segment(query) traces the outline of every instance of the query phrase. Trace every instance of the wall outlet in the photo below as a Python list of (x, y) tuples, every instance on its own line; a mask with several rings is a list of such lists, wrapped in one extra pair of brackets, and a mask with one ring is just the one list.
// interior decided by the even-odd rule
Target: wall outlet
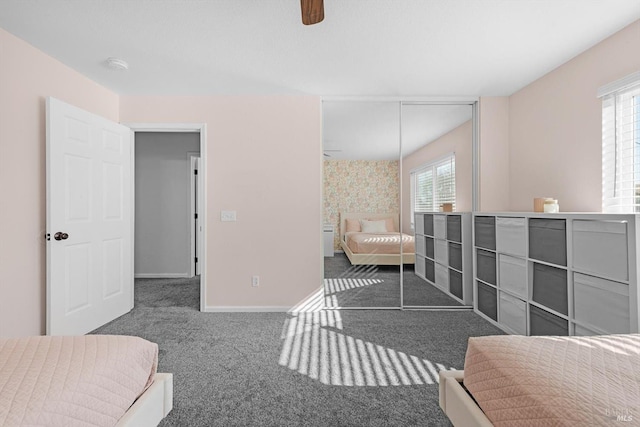
[(258, 287), (259, 285), (259, 280), (260, 282), (259, 276), (253, 276), (252, 279), (252, 287)]

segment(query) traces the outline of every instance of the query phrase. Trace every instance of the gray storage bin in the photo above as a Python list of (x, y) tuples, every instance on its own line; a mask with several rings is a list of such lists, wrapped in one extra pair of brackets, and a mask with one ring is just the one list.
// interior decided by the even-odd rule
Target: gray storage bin
[(417, 275), (424, 278), (425, 276), (425, 259), (421, 256), (416, 256), (415, 261), (415, 271), (416, 275)]
[(586, 273), (591, 273), (595, 275), (621, 281), (626, 281), (628, 277), (627, 223), (623, 222), (582, 220), (573, 220), (573, 268)]
[(437, 214), (433, 216), (434, 236), (439, 239), (446, 239), (446, 215), (439, 215)]
[(424, 214), (423, 217), (423, 224), (424, 234), (427, 235), (432, 236), (434, 235), (433, 214)]
[(477, 299), (478, 297), (477, 306), (478, 310), (487, 316), (497, 322), (497, 296), (496, 289), (490, 286), (480, 282), (476, 281), (477, 287)]
[(511, 331), (520, 335), (526, 335), (526, 302), (503, 292), (500, 292), (499, 300), (499, 322)]
[(435, 239), (435, 258), (436, 262), (444, 265), (448, 265), (448, 244), (446, 240)]
[(449, 266), (458, 270), (462, 271), (462, 264), (463, 266), (462, 257), (462, 245), (454, 242), (448, 242), (449, 251), (448, 249)]
[(448, 292), (449, 288), (449, 271), (448, 267), (437, 263), (435, 265), (435, 280), (436, 286)]
[(552, 313), (548, 312), (533, 305), (529, 305), (530, 335), (545, 335), (568, 336), (568, 321)]
[(476, 246), (494, 250), (496, 249), (495, 222), (495, 217), (491, 216), (476, 216), (474, 220), (475, 222), (474, 226), (475, 244)]
[(435, 254), (434, 239), (431, 237), (425, 237), (425, 253), (428, 258), (434, 259)]
[(502, 290), (506, 290), (523, 298), (527, 298), (528, 294), (527, 290), (528, 286), (527, 264), (526, 260), (502, 254), (499, 254), (498, 259), (499, 283), (499, 288)]
[(568, 296), (567, 271), (559, 268), (537, 263), (533, 263), (532, 300), (542, 305), (560, 313), (568, 315)]
[(462, 273), (451, 269), (449, 269), (449, 292), (453, 295), (462, 300), (463, 300), (463, 286)]
[(629, 286), (625, 284), (576, 273), (574, 273), (574, 317), (576, 321), (593, 326), (609, 334), (630, 333), (630, 313)]
[(426, 255), (425, 241), (425, 237), (420, 235), (416, 235), (415, 238), (415, 253), (418, 255)]
[(447, 240), (458, 242), (461, 242), (462, 238), (461, 220), (461, 216), (457, 215), (447, 215), (447, 237), (446, 235)]
[(553, 219), (529, 218), (529, 258), (531, 258), (563, 266), (567, 266), (566, 231), (566, 221), (563, 219)]
[(425, 261), (425, 278), (429, 281), (435, 283), (435, 265), (434, 261), (427, 259)]
[(498, 252), (510, 254), (525, 257), (527, 253), (526, 242), (526, 223), (525, 218), (497, 217), (496, 220), (496, 246)]
[(496, 254), (492, 252), (486, 251), (481, 249), (477, 249), (476, 256), (477, 254), (476, 264), (476, 268), (477, 278), (487, 283), (496, 284)]
[(425, 234), (424, 231), (424, 215), (420, 213), (415, 213), (414, 217), (415, 231), (416, 235), (420, 235)]

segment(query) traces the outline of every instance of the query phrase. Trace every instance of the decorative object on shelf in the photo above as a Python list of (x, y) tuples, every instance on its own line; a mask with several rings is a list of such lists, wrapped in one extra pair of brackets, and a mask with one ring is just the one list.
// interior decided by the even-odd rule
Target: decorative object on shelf
[(453, 212), (453, 203), (444, 203), (440, 205), (441, 212)]
[(544, 212), (544, 203), (547, 198), (541, 197), (537, 197), (539, 198), (534, 198), (534, 205), (533, 212), (540, 213)]
[(544, 201), (544, 212), (547, 213), (558, 213), (559, 211), (559, 205), (557, 199), (547, 198)]

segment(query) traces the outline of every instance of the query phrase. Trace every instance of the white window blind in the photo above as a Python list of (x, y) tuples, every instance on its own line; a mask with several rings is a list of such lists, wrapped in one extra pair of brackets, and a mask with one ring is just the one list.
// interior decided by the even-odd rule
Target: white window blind
[(413, 227), (414, 215), (415, 212), (428, 212), (439, 211), (442, 203), (452, 203), (455, 211), (455, 154), (451, 154), (445, 158), (431, 163), (426, 164), (411, 172), (411, 206), (412, 210), (411, 221)]
[(617, 213), (626, 212), (640, 212), (640, 73), (636, 73), (601, 90), (602, 106), (602, 189), (603, 196), (602, 207), (603, 212)]

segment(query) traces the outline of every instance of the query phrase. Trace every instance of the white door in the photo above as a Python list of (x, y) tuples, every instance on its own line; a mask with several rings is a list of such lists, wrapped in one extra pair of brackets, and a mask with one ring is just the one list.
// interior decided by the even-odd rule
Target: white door
[(200, 159), (199, 154), (191, 154), (190, 152), (189, 157), (191, 171), (190, 182), (190, 216), (191, 220), (190, 225), (190, 244), (191, 268), (190, 273), (191, 277), (201, 274), (201, 267), (203, 259), (200, 254), (202, 253), (203, 231), (202, 220), (201, 216), (203, 195), (202, 194), (202, 175), (199, 171), (200, 165)]
[(204, 197), (203, 188), (204, 188), (201, 170), (200, 169), (201, 162), (199, 156), (196, 160), (196, 167), (198, 171), (196, 182), (196, 209), (198, 216), (196, 231), (197, 238), (196, 241), (196, 249), (198, 261), (196, 267), (196, 274), (201, 275), (202, 264), (204, 263), (203, 250), (204, 235), (203, 228), (203, 214), (204, 210), (203, 207)]
[(132, 133), (130, 129), (53, 98), (47, 98), (47, 157), (46, 161), (47, 209), (47, 335), (78, 335), (87, 333), (131, 310), (133, 306), (132, 205)]

